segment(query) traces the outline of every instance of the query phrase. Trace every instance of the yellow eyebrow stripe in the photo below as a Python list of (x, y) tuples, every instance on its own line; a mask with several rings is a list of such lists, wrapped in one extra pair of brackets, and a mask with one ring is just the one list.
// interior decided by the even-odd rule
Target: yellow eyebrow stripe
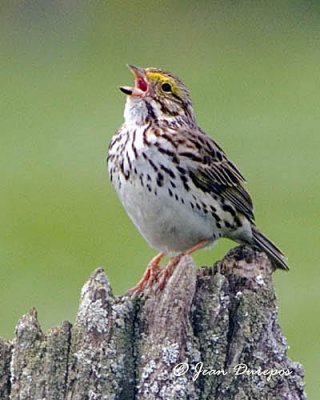
[(151, 79), (151, 80), (155, 80), (171, 82), (172, 81), (163, 74), (159, 72), (148, 72), (147, 75), (147, 77)]
[(177, 92), (177, 88), (176, 85), (175, 80), (168, 76), (159, 72), (147, 72), (147, 78), (151, 80), (152, 81), (159, 81), (163, 83), (168, 83), (170, 84), (172, 88), (172, 92), (175, 93)]

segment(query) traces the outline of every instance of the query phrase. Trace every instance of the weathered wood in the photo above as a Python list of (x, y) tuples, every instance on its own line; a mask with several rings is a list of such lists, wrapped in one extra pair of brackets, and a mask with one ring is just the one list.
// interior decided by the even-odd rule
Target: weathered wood
[(63, 400), (154, 400), (169, 399), (250, 400), (305, 399), (302, 366), (286, 357), (287, 346), (277, 320), (277, 303), (272, 281), (272, 268), (266, 256), (246, 247), (238, 247), (230, 252), (223, 260), (211, 268), (205, 267), (197, 271), (191, 258), (183, 257), (163, 291), (148, 290), (144, 297), (114, 296), (104, 271), (98, 268), (82, 289), (79, 310), (74, 327), (68, 321), (44, 334), (41, 330), (34, 309), (20, 319), (17, 325), (15, 339), (11, 341), (0, 340), (0, 399), (7, 400)]

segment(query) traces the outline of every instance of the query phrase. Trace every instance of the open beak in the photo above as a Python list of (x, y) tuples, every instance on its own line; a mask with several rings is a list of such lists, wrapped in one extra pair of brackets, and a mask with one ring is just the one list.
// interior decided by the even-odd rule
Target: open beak
[(142, 97), (147, 93), (149, 88), (149, 84), (147, 80), (145, 70), (142, 68), (134, 66), (129, 64), (128, 67), (134, 76), (135, 80), (135, 86), (133, 87), (124, 86), (120, 87), (120, 90), (124, 93), (128, 95), (140, 97)]

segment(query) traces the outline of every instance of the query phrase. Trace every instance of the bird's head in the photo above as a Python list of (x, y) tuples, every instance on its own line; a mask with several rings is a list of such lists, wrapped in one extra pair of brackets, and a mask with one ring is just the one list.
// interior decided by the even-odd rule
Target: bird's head
[(137, 103), (143, 102), (148, 104), (149, 108), (151, 106), (155, 117), (159, 119), (180, 116), (184, 116), (190, 119), (194, 120), (191, 98), (188, 90), (180, 79), (168, 72), (157, 68), (142, 68), (129, 65), (128, 66), (135, 78), (135, 84), (133, 87), (123, 86), (119, 89), (128, 96), (130, 102)]

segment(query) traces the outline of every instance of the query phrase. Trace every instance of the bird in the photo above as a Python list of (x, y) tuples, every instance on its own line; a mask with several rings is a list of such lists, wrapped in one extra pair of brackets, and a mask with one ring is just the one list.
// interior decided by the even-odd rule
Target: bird
[[(269, 258), (274, 269), (289, 270), (287, 260), (283, 252), (256, 227), (252, 200), (245, 186), (245, 178), (217, 142), (203, 131), (197, 123), (189, 91), (182, 81), (176, 76), (168, 71), (153, 67), (145, 68), (127, 65), (134, 77), (134, 86), (121, 86), (120, 90), (127, 96), (124, 111), (124, 122), (112, 137), (107, 156), (107, 167), (111, 181), (126, 212), (144, 238), (158, 253), (149, 263), (143, 277), (130, 292), (142, 294), (146, 287), (153, 286), (156, 281), (157, 288), (163, 289), (177, 264), (184, 255), (189, 255), (199, 249), (211, 246), (220, 238), (228, 238), (238, 243), (248, 245), (265, 253)], [(170, 258), (165, 268), (160, 266), (160, 262), (168, 254)]]

